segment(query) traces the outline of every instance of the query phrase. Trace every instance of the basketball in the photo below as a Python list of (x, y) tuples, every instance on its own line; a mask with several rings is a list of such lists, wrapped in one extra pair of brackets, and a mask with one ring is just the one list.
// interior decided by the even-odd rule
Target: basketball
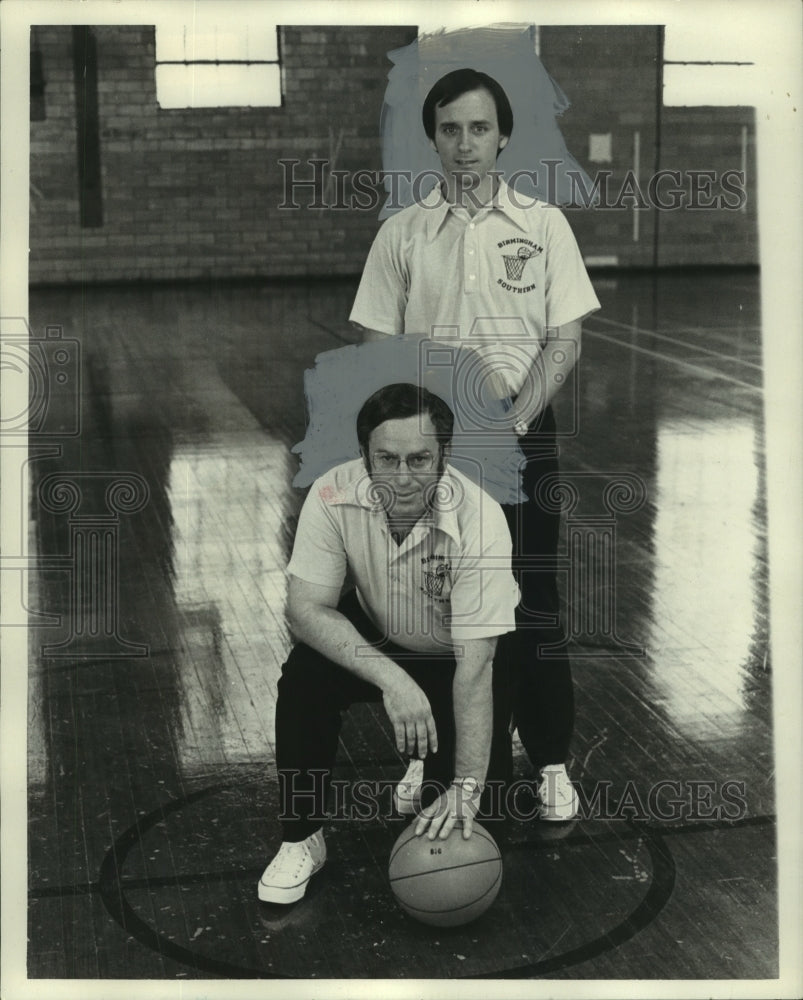
[(397, 839), (391, 852), (389, 867), (390, 884), (396, 900), (404, 911), (419, 921), (433, 926), (448, 927), (463, 925), (481, 916), (490, 906), (496, 897), (502, 881), (502, 860), (497, 844), (489, 833), (478, 823), (474, 822), (472, 836), (467, 840), (463, 838), (459, 822), (446, 840), (431, 840), (424, 834), (417, 837), (414, 832), (416, 820)]

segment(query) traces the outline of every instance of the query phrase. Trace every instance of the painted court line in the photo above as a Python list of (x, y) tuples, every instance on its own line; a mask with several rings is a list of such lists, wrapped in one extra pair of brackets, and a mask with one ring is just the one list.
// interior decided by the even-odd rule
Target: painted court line
[[(592, 321), (596, 323), (602, 323), (619, 328), (625, 331), (648, 335), (662, 341), (685, 348), (691, 348), (698, 353), (702, 353), (733, 362), (752, 368), (760, 372), (762, 368), (761, 364), (749, 361), (708, 348), (681, 340), (644, 328), (598, 316), (594, 316)], [(683, 327), (692, 332), (704, 332), (709, 328), (701, 328)]]
[(598, 331), (590, 329), (584, 329), (585, 334), (625, 348), (634, 352), (666, 362), (687, 370), (702, 379), (718, 379), (738, 386), (758, 395), (762, 395), (762, 387), (752, 385), (734, 377), (689, 363), (673, 357), (632, 344), (628, 344), (620, 339), (606, 335)]

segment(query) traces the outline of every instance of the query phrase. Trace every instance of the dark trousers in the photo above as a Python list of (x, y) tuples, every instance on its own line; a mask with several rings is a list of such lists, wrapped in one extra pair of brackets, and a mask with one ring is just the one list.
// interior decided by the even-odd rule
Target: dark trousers
[[(382, 701), (382, 690), (334, 663), (304, 643), (296, 643), (281, 671), (276, 710), (276, 751), (283, 840), (300, 842), (321, 827), (326, 812), (343, 713), (353, 703)], [(453, 655), (413, 654), (383, 639), (362, 610), (353, 591), (345, 596), (337, 609), (351, 621), (369, 644), (379, 644), (383, 653), (399, 664), (422, 688), (430, 702), (438, 737), (438, 753), (428, 752), (424, 762), (424, 806), (454, 779), (455, 732), (452, 695), (452, 686), (456, 665)], [(482, 814), (491, 819), (503, 785), (511, 779), (511, 743), (508, 724), (510, 718), (509, 685), (505, 674), (507, 663), (494, 667), (494, 721), (490, 763), (487, 780), (492, 783), (493, 794), (486, 793)]]
[(542, 647), (564, 642), (565, 634), (561, 625), (556, 571), (552, 569), (535, 570), (526, 566), (527, 556), (556, 557), (561, 514), (546, 510), (536, 497), (537, 484), (547, 475), (558, 475), (558, 466), (555, 419), (551, 407), (547, 407), (519, 443), (526, 460), (522, 484), (529, 501), (518, 505), (503, 505), (513, 541), (513, 562), (521, 593), (521, 601), (516, 613), (517, 630), (501, 638), (498, 657), (507, 657), (513, 689), (513, 720), (522, 743), (534, 768), (566, 761), (574, 723), (574, 697), (570, 663), (564, 648), (558, 655), (538, 651)]

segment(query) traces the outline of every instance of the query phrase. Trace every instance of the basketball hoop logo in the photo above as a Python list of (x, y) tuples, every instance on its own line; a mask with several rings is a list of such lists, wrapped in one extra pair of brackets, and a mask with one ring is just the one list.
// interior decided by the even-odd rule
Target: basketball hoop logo
[(434, 569), (425, 569), (423, 574), (424, 582), (424, 591), (427, 596), (439, 600), (443, 600), (444, 590), (445, 585), (451, 582), (451, 564), (445, 560), (443, 556), (431, 556), (422, 562), (435, 562)]
[(523, 275), (524, 267), (528, 259), (537, 255), (538, 251), (532, 249), (523, 245), (519, 247), (516, 256), (503, 254), (503, 258), (505, 265), (507, 280), (521, 282)]

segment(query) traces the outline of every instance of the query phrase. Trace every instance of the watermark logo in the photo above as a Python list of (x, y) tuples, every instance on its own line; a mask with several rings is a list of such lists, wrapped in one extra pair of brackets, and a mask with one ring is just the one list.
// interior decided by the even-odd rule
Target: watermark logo
[(54, 514), (67, 514), (70, 531), (69, 552), (62, 556), (50, 555), (43, 560), (48, 567), (66, 569), (70, 582), (68, 614), (69, 634), (64, 641), (42, 646), (42, 656), (58, 658), (80, 656), (109, 659), (148, 656), (148, 645), (129, 641), (121, 635), (119, 590), (120, 582), (120, 554), (119, 523), (121, 515), (132, 515), (143, 509), (149, 500), (149, 484), (136, 473), (69, 472), (47, 475), (39, 486), (38, 497), (41, 508)]
[[(464, 436), (461, 442), (474, 441), (486, 448), (508, 449), (510, 445), (512, 396), (516, 395), (516, 410), (526, 423), (534, 422), (557, 390), (562, 392), (562, 422), (557, 435), (563, 439), (577, 436), (579, 429), (579, 387), (576, 379), (569, 379), (566, 373), (575, 369), (579, 358), (577, 342), (554, 329), (540, 339), (519, 316), (489, 316), (476, 318), (467, 332), (457, 327), (433, 327), (432, 338), (419, 341), (418, 377), (421, 384), (442, 386), (454, 412), (456, 431)], [(570, 387), (571, 401), (566, 391)]]
[[(68, 551), (27, 554), (27, 529), (23, 519), (14, 552), (7, 547), (0, 557), (0, 571), (14, 574), (19, 581), (17, 606), (5, 609), (4, 626), (67, 629), (65, 639), (41, 646), (41, 656), (98, 658), (139, 657), (150, 653), (146, 645), (129, 641), (120, 632), (120, 518), (138, 513), (149, 501), (149, 487), (143, 477), (133, 472), (64, 471), (42, 476), (35, 494), (40, 512), (67, 517)], [(44, 337), (34, 335), (23, 317), (0, 318), (0, 364), (3, 380), (3, 408), (0, 433), (7, 458), (5, 489), (16, 479), (20, 492), (20, 511), (25, 511), (28, 481), (39, 478), (31, 475), (32, 463), (62, 457), (66, 440), (78, 437), (82, 431), (81, 406), (82, 351), (78, 340), (65, 336), (61, 326), (47, 326)], [(67, 602), (56, 611), (28, 608), (28, 573), (55, 572), (66, 576), (69, 586)]]
[(61, 438), (77, 436), (80, 432), (81, 369), (81, 350), (78, 340), (65, 337), (61, 326), (47, 326), (44, 337), (33, 336), (25, 320), (20, 318), (2, 318), (0, 322), (0, 362), (5, 400), (0, 427), (2, 437), (18, 436), (22, 438)]
[[(506, 182), (511, 203), (516, 208), (527, 209), (544, 202), (617, 211), (654, 209), (662, 212), (683, 210), (702, 211), (709, 210), (740, 211), (747, 202), (746, 174), (738, 169), (661, 169), (643, 179), (630, 168), (621, 177), (610, 170), (599, 170), (591, 178), (570, 165), (563, 173), (568, 180), (568, 198), (560, 181), (562, 160), (542, 160), (541, 170), (518, 170), (508, 175), (498, 170), (492, 173)], [(445, 185), (445, 175), (437, 170), (338, 170), (325, 158), (312, 158), (305, 161), (287, 158), (278, 160), (283, 172), (281, 210), (377, 211), (382, 204), (392, 213), (415, 203), (434, 209), (440, 207), (441, 200), (427, 198), (433, 188)], [(480, 207), (470, 190), (477, 185), (469, 175), (460, 175), (457, 180), (462, 193)]]
[[(578, 809), (575, 819), (585, 821), (640, 822), (657, 824), (731, 822), (743, 820), (748, 814), (746, 781), (736, 779), (720, 780), (708, 779), (684, 780), (665, 778), (644, 787), (631, 780), (620, 785), (608, 780), (595, 782), (591, 785), (572, 782), (577, 793)], [(324, 768), (304, 773), (290, 769), (279, 773), (282, 807), (281, 821), (296, 820), (303, 814), (314, 822), (388, 820), (397, 816), (392, 799), (397, 782), (383, 779), (332, 779)], [(520, 779), (509, 783), (487, 781), (478, 817), (506, 815), (515, 821), (528, 822), (538, 819), (543, 809), (537, 781)], [(437, 781), (424, 780), (418, 796), (443, 794), (447, 789)]]

